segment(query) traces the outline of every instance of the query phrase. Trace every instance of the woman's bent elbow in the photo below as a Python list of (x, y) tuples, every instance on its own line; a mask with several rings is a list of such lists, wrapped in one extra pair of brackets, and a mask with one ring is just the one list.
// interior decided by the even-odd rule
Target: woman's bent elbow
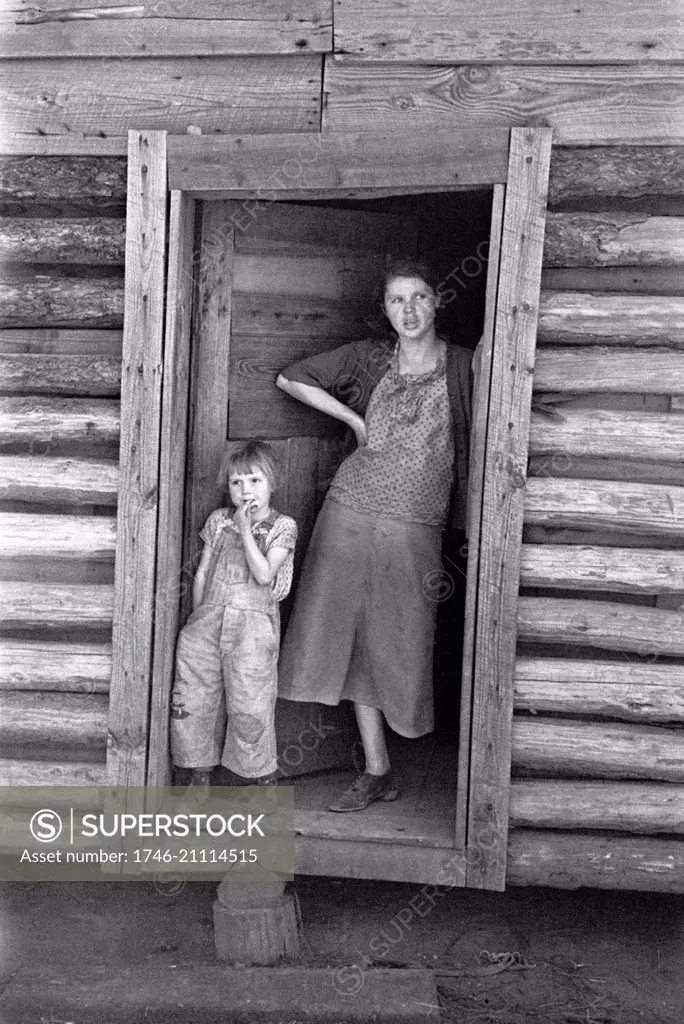
[(276, 386), (280, 389), (284, 391), (288, 391), (289, 387), (289, 380), (282, 374), (278, 374), (276, 381)]

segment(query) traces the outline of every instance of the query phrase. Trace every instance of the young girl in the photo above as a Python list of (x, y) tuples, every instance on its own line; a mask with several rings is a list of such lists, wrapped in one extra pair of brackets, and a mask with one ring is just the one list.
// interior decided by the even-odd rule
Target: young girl
[[(253, 785), (276, 785), (275, 711), (280, 627), (278, 603), (290, 592), (297, 528), (294, 520), (270, 508), (271, 495), (279, 480), (279, 468), (274, 451), (266, 442), (252, 441), (224, 457), (217, 482), (226, 487), (232, 508), (218, 508), (209, 517), (200, 535), (205, 545), (193, 584), (193, 612), (179, 635), (171, 715), (171, 752), (174, 765), (192, 769), (191, 786), (208, 787), (213, 767), (220, 763)], [(225, 733), (224, 693), (228, 722)]]

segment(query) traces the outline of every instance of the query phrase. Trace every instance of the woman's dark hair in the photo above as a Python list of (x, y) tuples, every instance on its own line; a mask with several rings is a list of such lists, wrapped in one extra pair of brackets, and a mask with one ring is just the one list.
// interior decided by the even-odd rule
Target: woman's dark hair
[(405, 258), (391, 258), (387, 263), (382, 278), (382, 295), (380, 299), (384, 299), (384, 292), (391, 281), (399, 277), (417, 277), (423, 280), (437, 296), (441, 279), (432, 267), (427, 263), (411, 257)]

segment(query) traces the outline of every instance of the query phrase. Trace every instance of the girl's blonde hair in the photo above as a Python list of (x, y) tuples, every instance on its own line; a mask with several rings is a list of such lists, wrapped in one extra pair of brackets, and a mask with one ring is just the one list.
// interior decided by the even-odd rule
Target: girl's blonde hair
[(228, 492), (229, 477), (233, 473), (248, 473), (256, 467), (262, 472), (268, 481), (272, 491), (276, 490), (282, 482), (282, 472), (279, 460), (274, 449), (268, 442), (257, 440), (250, 440), (238, 448), (227, 451), (223, 457), (217, 478), (217, 484)]

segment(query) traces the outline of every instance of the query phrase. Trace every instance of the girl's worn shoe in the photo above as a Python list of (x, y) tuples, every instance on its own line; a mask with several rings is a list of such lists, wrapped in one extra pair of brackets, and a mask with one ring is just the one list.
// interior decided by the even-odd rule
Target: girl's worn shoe
[(250, 784), (261, 787), (269, 787), (278, 786), (279, 782), (276, 772), (273, 772), (266, 775), (250, 780)]
[(339, 812), (356, 811), (364, 809), (376, 800), (382, 800), (388, 802), (395, 800), (399, 795), (399, 791), (393, 784), (391, 770), (381, 776), (373, 775), (367, 772), (360, 775), (350, 787), (336, 800), (328, 806), (328, 811)]

